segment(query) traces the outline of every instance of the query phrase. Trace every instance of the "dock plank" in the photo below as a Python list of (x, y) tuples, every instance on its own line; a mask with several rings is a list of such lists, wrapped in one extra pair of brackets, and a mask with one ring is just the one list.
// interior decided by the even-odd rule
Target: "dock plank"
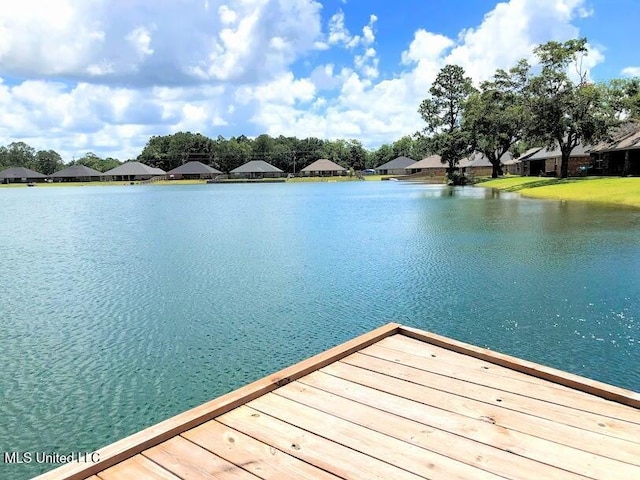
[(180, 477), (174, 475), (147, 458), (141, 455), (135, 455), (99, 473), (98, 476), (103, 480), (125, 480), (138, 479), (161, 480), (180, 480)]
[(338, 477), (288, 454), (274, 447), (228, 427), (214, 420), (204, 424), (182, 434), (182, 436), (230, 462), (240, 466), (262, 479), (269, 480), (289, 479), (294, 480), (338, 480)]
[(465, 480), (470, 478), (495, 480), (502, 477), (458, 461), (451, 458), (378, 432), (307, 406), (273, 394), (269, 394), (250, 402), (249, 407), (304, 429), (340, 444), (392, 465), (397, 465), (417, 475), (434, 480), (454, 479)]
[(617, 438), (636, 442), (640, 442), (637, 425), (632, 423), (588, 412), (578, 411), (571, 408), (538, 400), (520, 395), (432, 373), (385, 359), (359, 353), (354, 353), (341, 361), (349, 364), (381, 373), (395, 378), (399, 378), (440, 390), (456, 394), (468, 398), (478, 400), (504, 408), (524, 412), (535, 412), (536, 416), (549, 419), (556, 422), (600, 433)]
[[(467, 463), (472, 464), (509, 478), (522, 478), (524, 472), (536, 472), (534, 478), (594, 478), (609, 479), (613, 471), (618, 472), (622, 478), (632, 478), (640, 473), (640, 467), (560, 444), (479, 420), (473, 420), (458, 414), (440, 410), (402, 398), (316, 372), (274, 393), (308, 404), (336, 415), (348, 417), (353, 421), (409, 442), (420, 442), (424, 447)], [(375, 411), (389, 412), (391, 416), (383, 416)], [(328, 390), (340, 392), (332, 395)], [(299, 384), (308, 388), (303, 391)], [(630, 458), (637, 463), (639, 458)]]
[(176, 436), (171, 439), (143, 452), (142, 455), (148, 458), (180, 478), (191, 480), (256, 480), (257, 477), (236, 465), (221, 458), (180, 436)]
[[(332, 392), (366, 403), (366, 399), (357, 395), (362, 391), (353, 387), (352, 383), (368, 387), (370, 391), (366, 393), (372, 395), (377, 391), (386, 393), (385, 397), (388, 404), (402, 398), (415, 402), (417, 405), (407, 405), (408, 409), (403, 411), (404, 402), (400, 402), (399, 410), (393, 410), (409, 418), (414, 415), (418, 418), (426, 418), (433, 422), (443, 421), (448, 423), (431, 423), (446, 428), (450, 424), (467, 433), (472, 433), (481, 426), (469, 420), (477, 420), (490, 425), (531, 435), (554, 442), (636, 465), (640, 465), (640, 447), (638, 443), (618, 439), (531, 415), (529, 413), (510, 410), (428, 387), (343, 363), (338, 362), (299, 380), (314, 386), (320, 377), (324, 375), (335, 377), (349, 383), (330, 382), (330, 387), (326, 386), (329, 381), (322, 378), (322, 386)], [(453, 418), (448, 418), (447, 412), (454, 414)]]
[(388, 359), (410, 366), (446, 376), (516, 393), (553, 403), (622, 420), (640, 425), (640, 411), (611, 401), (522, 373), (513, 371), (501, 366), (456, 353), (434, 345), (425, 345), (423, 342), (399, 335), (395, 335), (362, 350), (361, 353)]
[(339, 477), (354, 480), (388, 479), (401, 480), (419, 480), (425, 478), (342, 445), (270, 416), (246, 406), (238, 408), (219, 417), (218, 421), (229, 427), (233, 428), (326, 471), (330, 472)]
[(399, 325), (397, 333), (401, 335), (410, 337), (429, 344), (440, 346), (463, 355), (488, 361), (492, 363), (506, 367), (516, 371), (537, 377), (609, 400), (638, 409), (640, 408), (640, 392), (636, 392), (625, 389), (536, 363), (469, 344), (418, 329)]
[(523, 471), (536, 472), (536, 478), (574, 480), (588, 478), (536, 460), (525, 455), (533, 442), (526, 442), (524, 445), (511, 441), (512, 450), (476, 441), (469, 437), (457, 434), (423, 423), (390, 413), (387, 408), (379, 408), (355, 401), (297, 382), (281, 388), (273, 393), (278, 395), (376, 431), (482, 470), (514, 480), (521, 479)]
[(505, 378), (524, 379), (533, 384), (547, 384), (559, 389), (566, 389), (570, 391), (574, 390), (552, 382), (538, 378), (532, 375), (527, 375), (517, 371), (486, 361), (460, 354), (442, 347), (424, 342), (404, 335), (393, 335), (380, 341), (375, 344), (383, 347), (392, 349), (403, 352), (410, 353), (429, 359), (435, 359), (456, 365), (466, 367), (473, 371), (481, 371), (478, 373), (492, 373)]

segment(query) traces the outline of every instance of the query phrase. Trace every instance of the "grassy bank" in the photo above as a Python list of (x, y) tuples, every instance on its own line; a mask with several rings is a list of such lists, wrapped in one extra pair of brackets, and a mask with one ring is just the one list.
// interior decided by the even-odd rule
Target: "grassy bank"
[(591, 177), (571, 179), (563, 179), (531, 177), (508, 177), (502, 179), (490, 180), (477, 184), (477, 186), (519, 193), (527, 197), (543, 199), (549, 199), (573, 201), (582, 201), (630, 206), (640, 208), (640, 178), (600, 177)]
[[(46, 182), (40, 182), (36, 183), (37, 188), (46, 187), (44, 188), (53, 187), (71, 187), (94, 186), (107, 186), (128, 185), (132, 182), (117, 182), (113, 181), (105, 182), (97, 182), (54, 182), (50, 183)], [(28, 188), (27, 183), (22, 183), (18, 183), (0, 184), (0, 188)]]

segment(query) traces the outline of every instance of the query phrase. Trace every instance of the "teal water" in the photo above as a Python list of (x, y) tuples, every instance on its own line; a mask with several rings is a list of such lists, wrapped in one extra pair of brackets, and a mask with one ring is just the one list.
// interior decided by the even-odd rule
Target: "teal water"
[[(454, 189), (397, 182), (355, 182), (306, 184), (89, 187), (0, 189), (0, 452), (75, 452), (95, 449), (385, 323), (396, 321), (638, 391), (640, 382), (640, 210), (530, 200), (473, 188)], [(40, 464), (8, 465), (0, 459), (0, 478), (24, 479), (54, 467)]]

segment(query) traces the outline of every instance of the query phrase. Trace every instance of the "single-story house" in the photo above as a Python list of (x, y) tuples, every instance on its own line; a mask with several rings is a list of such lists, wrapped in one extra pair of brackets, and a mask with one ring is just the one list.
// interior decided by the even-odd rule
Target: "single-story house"
[(420, 174), (424, 176), (437, 177), (444, 177), (446, 173), (447, 165), (442, 163), (441, 155), (434, 154), (412, 164), (404, 168), (407, 174)]
[(346, 174), (347, 170), (343, 167), (327, 159), (319, 159), (299, 171), (304, 176), (341, 176)]
[(262, 160), (252, 160), (230, 171), (230, 174), (235, 177), (251, 179), (268, 178), (277, 178), (283, 176), (284, 172), (280, 169)]
[(23, 167), (10, 167), (0, 172), (0, 183), (20, 183), (43, 182), (46, 180), (46, 175), (40, 173), (36, 171)]
[[(460, 172), (466, 175), (481, 176), (491, 176), (493, 171), (493, 166), (489, 159), (482, 153), (478, 152), (475, 152), (459, 161), (458, 165)], [(502, 157), (501, 161), (510, 159), (512, 158), (511, 154), (507, 151)]]
[(527, 159), (536, 153), (541, 150), (541, 147), (534, 147), (529, 149), (522, 154), (516, 158), (512, 157), (502, 162), (504, 167), (503, 171), (506, 174), (519, 175), (523, 175), (523, 160)]
[(412, 159), (405, 156), (400, 156), (381, 165), (375, 169), (377, 174), (384, 175), (403, 175), (407, 173), (406, 168), (411, 165), (416, 163), (416, 161)]
[(224, 173), (216, 169), (199, 161), (190, 161), (167, 172), (167, 177), (170, 179), (209, 179)]
[(640, 175), (640, 122), (634, 121), (630, 121), (620, 126), (617, 130), (613, 132), (611, 140), (599, 143), (590, 150), (594, 167), (592, 173), (607, 175), (632, 175), (636, 176)]
[(81, 164), (76, 164), (54, 173), (48, 176), (54, 182), (81, 182), (100, 181), (103, 173)]
[(103, 173), (103, 179), (109, 180), (122, 181), (147, 180), (156, 177), (163, 177), (167, 174), (165, 171), (159, 168), (149, 166), (137, 161), (130, 161)]
[[(548, 148), (544, 148), (527, 158), (522, 160), (522, 175), (529, 176), (537, 176), (541, 175), (554, 176), (560, 176), (562, 154), (559, 148), (550, 149)], [(579, 144), (572, 151), (569, 158), (568, 173), (569, 176), (578, 176), (582, 174), (584, 169), (589, 168), (592, 163), (589, 151), (590, 147)]]

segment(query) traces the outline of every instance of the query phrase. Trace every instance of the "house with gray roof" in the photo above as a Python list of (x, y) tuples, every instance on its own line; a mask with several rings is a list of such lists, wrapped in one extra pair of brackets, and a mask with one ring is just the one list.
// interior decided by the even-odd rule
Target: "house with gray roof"
[[(489, 159), (481, 152), (475, 152), (470, 155), (460, 160), (458, 164), (461, 173), (466, 175), (481, 176), (491, 176), (493, 172), (493, 165)], [(500, 160), (503, 166), (505, 162), (511, 161), (513, 157), (511, 153), (507, 151), (502, 156)]]
[(252, 160), (230, 171), (230, 175), (239, 178), (253, 179), (268, 178), (277, 178), (284, 175), (284, 171), (262, 160)]
[(43, 182), (46, 180), (46, 175), (40, 173), (25, 167), (10, 167), (1, 171), (0, 172), (0, 183), (20, 183)]
[(343, 167), (327, 159), (319, 159), (299, 171), (304, 176), (341, 176), (346, 174), (347, 170)]
[[(545, 147), (529, 157), (522, 160), (522, 174), (526, 176), (560, 176), (562, 154), (559, 148), (549, 148)], [(591, 146), (587, 146), (580, 144), (574, 148), (570, 154), (568, 169), (568, 176), (580, 176), (586, 169), (591, 167), (592, 163), (590, 152)]]
[(532, 156), (542, 149), (539, 147), (534, 147), (529, 149), (523, 153), (517, 158), (512, 156), (511, 158), (503, 161), (504, 173), (508, 174), (517, 175), (523, 175), (523, 160), (525, 160)]
[(100, 181), (103, 173), (81, 164), (76, 164), (54, 173), (48, 176), (53, 182), (81, 182)]
[(375, 169), (377, 174), (384, 175), (403, 175), (407, 173), (406, 168), (416, 163), (416, 161), (412, 159), (405, 156), (400, 156), (383, 164), (379, 166)]
[(489, 159), (481, 152), (475, 152), (470, 155), (462, 159), (458, 163), (459, 172), (466, 175), (483, 176), (492, 175), (493, 166)]
[(167, 172), (168, 179), (209, 179), (214, 178), (218, 175), (224, 173), (214, 168), (199, 161), (190, 161)]
[(446, 173), (447, 165), (442, 163), (441, 155), (434, 154), (424, 158), (406, 167), (405, 170), (408, 174), (418, 175), (422, 177), (443, 177)]
[(611, 139), (599, 143), (590, 150), (594, 164), (594, 173), (608, 175), (632, 175), (636, 176), (640, 175), (640, 121), (629, 121), (624, 123), (614, 130), (611, 135)]
[(159, 168), (149, 166), (137, 161), (129, 161), (102, 174), (103, 178), (107, 180), (122, 181), (148, 180), (155, 177), (162, 177), (166, 175), (165, 171)]

